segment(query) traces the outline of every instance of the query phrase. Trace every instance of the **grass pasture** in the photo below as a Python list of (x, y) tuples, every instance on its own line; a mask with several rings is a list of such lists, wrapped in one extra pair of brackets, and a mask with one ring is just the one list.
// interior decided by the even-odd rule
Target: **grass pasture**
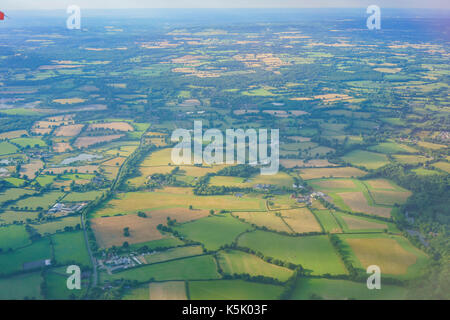
[(325, 231), (325, 232), (334, 233), (339, 233), (343, 232), (335, 217), (329, 210), (315, 210), (314, 213), (323, 227)]
[(148, 282), (152, 279), (156, 281), (190, 280), (203, 280), (218, 279), (220, 276), (217, 271), (217, 267), (213, 257), (209, 255), (204, 255), (202, 256), (194, 257), (154, 264), (141, 266), (110, 275), (102, 272), (101, 277), (102, 282), (107, 280), (112, 281), (116, 279), (135, 280), (139, 282)]
[(227, 274), (248, 274), (252, 276), (256, 276), (260, 275), (273, 278), (281, 281), (285, 281), (292, 275), (293, 271), (289, 269), (274, 265), (267, 262), (254, 255), (239, 251), (232, 251), (226, 250), (224, 251), (220, 251), (218, 255), (218, 261), (223, 271)]
[(0, 300), (13, 300), (36, 299), (42, 299), (40, 287), (42, 280), (40, 272), (33, 272), (0, 279)]
[(242, 280), (219, 280), (215, 281), (193, 281), (189, 282), (189, 286), (190, 298), (193, 300), (277, 300), (283, 291), (283, 287), (275, 285), (251, 282), (247, 282)]
[(217, 250), (223, 245), (232, 243), (240, 233), (252, 228), (250, 226), (234, 218), (228, 214), (212, 216), (191, 222), (182, 224), (174, 228), (176, 230), (185, 237), (191, 240), (200, 242), (209, 250)]
[(261, 252), (266, 256), (278, 259), (284, 261), (302, 265), (305, 269), (310, 270), (312, 274), (316, 275), (327, 274), (345, 274), (347, 273), (342, 262), (335, 252), (327, 236), (313, 236), (293, 237), (285, 236), (273, 233), (261, 231), (257, 231), (244, 234), (239, 238), (238, 244), (252, 249)]
[(87, 249), (83, 233), (82, 231), (77, 231), (75, 232), (71, 232), (59, 233), (52, 236), (55, 260), (59, 263), (66, 264), (70, 264), (75, 263), (84, 266), (91, 266), (91, 263)]
[(42, 235), (55, 233), (59, 231), (64, 231), (65, 226), (66, 227), (71, 227), (75, 228), (78, 225), (82, 226), (81, 225), (81, 219), (79, 215), (75, 215), (77, 216), (70, 216), (63, 218), (58, 219), (49, 221), (49, 222), (34, 225), (30, 225), (34, 228)]
[(27, 232), (24, 225), (9, 225), (11, 226), (0, 227), (0, 247), (4, 252), (10, 249), (14, 249), (22, 247), (30, 244), (30, 240)]
[(363, 167), (367, 169), (376, 169), (381, 167), (389, 163), (388, 158), (383, 154), (372, 152), (361, 150), (356, 150), (349, 153), (342, 157), (343, 160), (353, 165)]
[(30, 210), (39, 210), (40, 208), (45, 210), (48, 209), (56, 203), (64, 194), (63, 192), (54, 191), (38, 196), (33, 196), (29, 197), (19, 200), (9, 206), (13, 207), (24, 208)]
[(159, 252), (157, 252), (144, 256), (145, 261), (149, 264), (167, 261), (191, 256), (200, 255), (204, 252), (201, 246), (187, 246), (185, 247), (179, 247)]
[(368, 290), (366, 283), (361, 283), (344, 280), (310, 278), (302, 278), (299, 279), (291, 297), (292, 300), (308, 300), (312, 298), (319, 298), (333, 300), (346, 300), (350, 299), (363, 300), (401, 300), (406, 298), (406, 289), (398, 286), (383, 284), (380, 290)]
[(270, 230), (285, 232), (291, 233), (292, 232), (288, 225), (283, 221), (281, 217), (276, 216), (274, 212), (238, 212), (233, 214), (240, 219), (244, 219), (248, 223), (255, 225), (259, 227), (265, 227)]

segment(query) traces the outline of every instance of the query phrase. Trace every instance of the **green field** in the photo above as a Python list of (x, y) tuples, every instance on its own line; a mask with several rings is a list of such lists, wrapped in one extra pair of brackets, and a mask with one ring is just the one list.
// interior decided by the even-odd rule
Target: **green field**
[(302, 265), (304, 269), (309, 270), (311, 274), (318, 275), (329, 273), (330, 274), (345, 274), (347, 273), (342, 262), (334, 250), (327, 236), (312, 236), (290, 237), (268, 232), (260, 231), (254, 231), (256, 232), (246, 233), (239, 238), (238, 245), (262, 252), (265, 256), (270, 257), (284, 261)]
[(22, 247), (30, 244), (30, 240), (27, 232), (24, 225), (11, 225), (4, 227), (0, 227), (0, 247), (4, 253), (9, 249), (14, 249)]
[(190, 298), (193, 300), (277, 300), (283, 291), (283, 287), (275, 285), (257, 283), (240, 280), (219, 280), (215, 281), (190, 281), (189, 286)]
[(44, 209), (45, 210), (49, 209), (52, 206), (65, 194), (57, 191), (53, 191), (39, 196), (33, 196), (19, 200), (10, 205), (10, 208), (18, 207), (19, 209), (34, 210)]
[(148, 264), (156, 263), (176, 259), (198, 255), (202, 255), (203, 251), (201, 246), (188, 246), (184, 247), (180, 247), (166, 250), (165, 251), (157, 252), (144, 256), (144, 258)]
[(33, 272), (6, 278), (0, 278), (0, 300), (12, 300), (35, 299), (42, 299), (41, 291), (40, 287), (42, 280), (40, 272)]
[(81, 290), (69, 290), (67, 287), (67, 279), (69, 274), (65, 273), (65, 267), (48, 270), (46, 274), (45, 279), (47, 286), (47, 293), (46, 298), (50, 300), (64, 300), (73, 298), (78, 299), (86, 293), (87, 289), (87, 285), (82, 282), (81, 286)]
[(205, 255), (203, 256), (195, 257), (148, 265), (138, 267), (110, 275), (103, 273), (101, 275), (102, 282), (109, 281), (117, 279), (136, 280), (140, 282), (147, 282), (153, 279), (157, 281), (178, 280), (201, 280), (216, 279), (220, 278), (214, 258), (209, 255)]
[(325, 232), (335, 233), (339, 233), (342, 232), (341, 228), (338, 223), (333, 214), (328, 210), (315, 210), (314, 213), (325, 230)]
[(0, 264), (2, 267), (0, 271), (0, 275), (3, 274), (9, 274), (14, 272), (21, 271), (24, 263), (37, 261), (39, 260), (52, 258), (52, 252), (50, 243), (48, 239), (42, 239), (26, 247), (15, 250), (13, 252), (9, 252), (0, 254)]
[(65, 202), (75, 202), (90, 201), (95, 200), (95, 199), (103, 194), (103, 191), (89, 191), (87, 192), (72, 192), (65, 196), (62, 201)]
[(281, 281), (285, 281), (292, 275), (293, 271), (264, 261), (256, 256), (240, 251), (220, 251), (218, 255), (218, 261), (223, 271), (227, 274), (248, 274), (252, 276), (256, 276), (260, 275), (277, 279)]
[(74, 215), (76, 216), (71, 216), (54, 220), (50, 220), (49, 222), (37, 224), (32, 225), (32, 227), (36, 229), (41, 235), (57, 233), (55, 232), (59, 231), (64, 231), (65, 226), (66, 227), (71, 227), (75, 228), (78, 225), (82, 226), (81, 225), (81, 220), (79, 215)]
[(71, 232), (59, 233), (52, 236), (54, 251), (55, 260), (59, 263), (66, 264), (73, 264), (71, 263), (79, 264), (85, 266), (91, 266), (91, 262), (89, 256), (86, 246), (84, 236), (82, 231), (75, 232)]
[(359, 166), (363, 167), (367, 169), (376, 169), (381, 167), (385, 165), (389, 162), (386, 156), (382, 154), (371, 152), (361, 150), (357, 150), (349, 153), (342, 157), (343, 160), (352, 164), (352, 165)]
[(339, 280), (312, 278), (301, 278), (298, 281), (295, 289), (291, 297), (292, 300), (308, 300), (312, 298), (318, 299), (319, 298), (333, 300), (345, 300), (349, 299), (364, 300), (401, 300), (406, 298), (406, 289), (401, 287), (383, 284), (382, 285), (380, 290), (368, 290), (366, 283), (359, 283), (346, 280)]
[(415, 149), (406, 145), (400, 144), (393, 142), (385, 142), (369, 148), (369, 150), (386, 154), (405, 153), (415, 153), (419, 151)]
[(17, 152), (18, 150), (18, 148), (14, 145), (8, 142), (4, 141), (3, 141), (1, 142), (0, 143), (0, 156), (3, 155), (13, 154)]
[(200, 242), (209, 250), (217, 250), (223, 245), (232, 243), (240, 233), (252, 228), (250, 226), (238, 220), (227, 214), (223, 215), (219, 215), (200, 219), (195, 221), (182, 224), (174, 228), (176, 230), (185, 237), (191, 240)]
[(44, 147), (47, 145), (42, 139), (38, 138), (16, 138), (11, 140), (9, 140), (13, 143), (18, 145), (23, 148), (28, 147), (35, 147), (36, 145), (40, 147)]

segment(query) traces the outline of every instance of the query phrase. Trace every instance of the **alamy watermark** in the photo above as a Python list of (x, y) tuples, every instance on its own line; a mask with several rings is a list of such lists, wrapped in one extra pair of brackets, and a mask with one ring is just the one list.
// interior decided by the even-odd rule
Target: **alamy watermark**
[(381, 289), (381, 270), (379, 266), (375, 265), (370, 265), (367, 269), (367, 273), (372, 275), (368, 276), (367, 283), (367, 288), (370, 290), (377, 289)]
[(76, 29), (81, 29), (81, 10), (79, 6), (74, 5), (70, 5), (66, 10), (67, 14), (71, 15), (67, 18), (66, 23), (67, 29), (71, 30)]
[(367, 14), (371, 14), (367, 19), (366, 25), (369, 30), (380, 30), (381, 28), (381, 10), (379, 6), (375, 5), (371, 5), (367, 8), (366, 12)]
[[(261, 175), (273, 175), (277, 173), (279, 168), (279, 129), (270, 129), (270, 156), (269, 154), (268, 129), (248, 129), (244, 131), (243, 129), (227, 129), (224, 134), (218, 129), (208, 129), (203, 133), (202, 121), (194, 121), (194, 130), (181, 129), (177, 129), (172, 133), (171, 140), (178, 143), (172, 150), (172, 162), (177, 165), (205, 164), (209, 165), (218, 164), (243, 164), (247, 163), (252, 166), (261, 166)], [(204, 147), (204, 142), (210, 142)], [(191, 133), (193, 130), (193, 138)]]
[(66, 282), (67, 289), (72, 290), (77, 289), (75, 290), (80, 290), (81, 288), (81, 270), (79, 266), (75, 265), (71, 265), (67, 267), (66, 272), (67, 274), (71, 274), (68, 278)]

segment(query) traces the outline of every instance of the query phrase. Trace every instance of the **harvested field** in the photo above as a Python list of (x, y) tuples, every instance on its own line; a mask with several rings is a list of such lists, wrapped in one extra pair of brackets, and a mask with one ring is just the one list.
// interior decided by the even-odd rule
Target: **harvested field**
[(371, 191), (371, 194), (373, 198), (375, 203), (385, 205), (390, 205), (401, 204), (405, 203), (408, 197), (411, 196), (411, 192), (393, 191), (384, 191), (379, 190), (375, 191)]
[(243, 219), (247, 222), (255, 225), (261, 227), (265, 227), (271, 230), (286, 232), (291, 233), (290, 228), (285, 224), (281, 218), (277, 216), (272, 212), (238, 212), (234, 214), (241, 219)]
[(371, 188), (376, 189), (395, 190), (394, 186), (388, 180), (384, 179), (371, 179), (373, 180), (368, 180), (366, 181)]
[(149, 294), (150, 300), (187, 300), (185, 284), (184, 281), (170, 281), (168, 282), (154, 283), (150, 283), (149, 288)]
[(357, 177), (365, 175), (365, 172), (359, 169), (350, 167), (340, 167), (336, 168), (321, 168), (301, 169), (299, 174), (302, 178), (306, 180), (315, 179), (326, 177), (344, 178)]
[(328, 162), (328, 160), (324, 159), (310, 160), (306, 162), (304, 160), (296, 159), (280, 159), (280, 164), (286, 168), (305, 167), (326, 167), (335, 166), (337, 165)]
[(352, 180), (336, 179), (330, 179), (326, 180), (322, 180), (314, 182), (314, 186), (315, 185), (321, 188), (328, 189), (354, 189), (358, 187), (355, 184)]
[(7, 139), (12, 139), (21, 137), (24, 135), (28, 136), (28, 132), (25, 130), (14, 130), (16, 131), (11, 131), (0, 133), (0, 140)]
[(101, 164), (104, 166), (121, 166), (126, 159), (127, 158), (121, 157), (117, 157), (110, 160), (106, 161)]
[[(125, 240), (131, 244), (144, 242), (166, 238), (167, 236), (161, 234), (157, 229), (158, 224), (167, 224), (167, 216), (178, 221), (176, 222), (184, 222), (198, 219), (208, 215), (207, 210), (191, 210), (183, 208), (174, 208), (170, 209), (155, 210), (151, 212), (146, 212), (148, 218), (143, 218), (133, 214), (121, 216), (94, 218), (91, 222), (94, 232), (101, 247), (110, 247), (113, 245), (122, 245)], [(130, 227), (130, 237), (123, 236), (123, 228)]]
[(78, 135), (84, 126), (83, 124), (72, 124), (74, 125), (70, 125), (62, 126), (56, 129), (54, 133), (55, 136), (65, 136), (70, 137)]
[(117, 134), (113, 135), (99, 136), (88, 137), (90, 136), (84, 137), (80, 137), (75, 141), (74, 146), (78, 148), (88, 147), (99, 143), (107, 142), (115, 140), (120, 138), (124, 136), (123, 134)]
[(388, 239), (378, 238), (376, 239), (346, 239), (356, 256), (364, 268), (374, 264), (378, 265), (383, 273), (388, 274), (398, 275), (407, 273), (408, 267), (416, 263), (417, 258), (414, 254), (407, 251), (394, 239)]
[(375, 222), (362, 219), (357, 217), (353, 217), (348, 215), (343, 215), (339, 216), (341, 217), (349, 229), (352, 230), (374, 229), (388, 229), (387, 225), (380, 222), (380, 223)]
[(349, 206), (352, 210), (356, 212), (360, 212), (372, 215), (375, 215), (383, 217), (390, 217), (391, 208), (379, 207), (375, 207), (368, 204), (363, 192), (346, 192), (342, 193), (337, 193), (338, 196), (342, 198), (345, 204)]
[(290, 227), (295, 233), (322, 232), (322, 231), (320, 226), (313, 214), (306, 208), (297, 208), (299, 209), (285, 210), (281, 212), (281, 213), (284, 220)]
[(62, 153), (64, 152), (73, 150), (70, 144), (65, 142), (58, 142), (53, 144), (53, 150), (58, 153)]
[(20, 172), (20, 176), (23, 177), (26, 175), (29, 179), (34, 179), (36, 176), (36, 172), (43, 168), (44, 167), (44, 163), (40, 160), (33, 160), (28, 163), (23, 165), (21, 168)]
[(102, 129), (107, 129), (119, 131), (123, 131), (127, 132), (130, 131), (134, 131), (134, 128), (127, 122), (110, 122), (106, 123), (98, 123), (90, 124), (88, 128), (89, 130)]

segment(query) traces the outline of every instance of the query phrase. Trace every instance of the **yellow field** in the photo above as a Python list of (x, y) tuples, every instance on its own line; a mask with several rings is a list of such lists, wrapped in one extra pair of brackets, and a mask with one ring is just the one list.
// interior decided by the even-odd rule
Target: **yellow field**
[(415, 255), (402, 248), (396, 240), (392, 239), (346, 239), (358, 259), (364, 268), (366, 268), (371, 265), (378, 265), (380, 268), (382, 273), (387, 274), (399, 275), (407, 273), (407, 268), (415, 263), (417, 259)]
[[(98, 243), (101, 248), (108, 248), (114, 246), (121, 246), (126, 241), (131, 244), (144, 242), (161, 239), (167, 237), (167, 236), (161, 234), (157, 229), (158, 224), (167, 224), (166, 217), (161, 215), (159, 216), (143, 218), (133, 214), (110, 217), (104, 217), (92, 219), (90, 222)], [(130, 236), (125, 238), (123, 230), (126, 227), (130, 228)]]
[(368, 183), (369, 186), (374, 189), (382, 189), (391, 190), (395, 190), (395, 189), (389, 181), (385, 179), (370, 179), (372, 180), (367, 180), (364, 182)]
[(241, 218), (250, 223), (261, 227), (265, 226), (267, 228), (271, 230), (280, 231), (291, 233), (291, 231), (287, 225), (283, 221), (280, 217), (278, 217), (272, 212), (239, 212), (234, 215)]
[(393, 191), (381, 191), (376, 190), (378, 191), (371, 191), (371, 194), (375, 202), (375, 203), (380, 204), (388, 205), (401, 204), (405, 203), (407, 199), (411, 194), (411, 192)]
[(54, 135), (57, 136), (65, 136), (70, 137), (78, 135), (84, 126), (83, 124), (74, 124), (72, 125), (62, 126), (55, 130)]
[(14, 131), (10, 131), (2, 133), (0, 133), (0, 140), (3, 139), (12, 139), (22, 137), (22, 135), (24, 135), (28, 136), (28, 132), (25, 130), (16, 130)]
[(365, 197), (362, 192), (345, 192), (343, 193), (337, 193), (337, 195), (343, 199), (344, 203), (350, 207), (352, 211), (358, 212), (385, 217), (390, 217), (391, 208), (377, 207), (369, 206)]
[(88, 136), (84, 137), (80, 137), (75, 141), (74, 146), (78, 148), (88, 147), (92, 145), (94, 145), (98, 143), (106, 142), (114, 140), (121, 138), (124, 134), (114, 134), (116, 135), (96, 136), (90, 137)]
[(21, 166), (20, 175), (23, 177), (25, 175), (30, 179), (34, 179), (36, 175), (36, 172), (44, 167), (44, 163), (40, 160), (33, 160), (28, 163)]
[(450, 173), (450, 163), (446, 162), (436, 162), (438, 163), (434, 163), (433, 166), (439, 169), (446, 171), (448, 173)]
[(150, 283), (149, 288), (149, 294), (150, 300), (187, 300), (185, 284), (184, 281), (169, 281), (171, 282)]
[(365, 172), (359, 169), (351, 167), (340, 167), (336, 168), (319, 168), (301, 169), (299, 174), (303, 179), (307, 180), (312, 179), (316, 179), (324, 177), (348, 178), (353, 177), (357, 177), (365, 175)]
[(386, 224), (369, 221), (362, 219), (355, 218), (347, 215), (343, 215), (342, 218), (350, 230), (371, 229), (387, 229), (388, 227)]
[[(186, 209), (191, 205), (194, 209), (215, 210), (229, 210), (254, 211), (263, 210), (265, 206), (263, 200), (258, 198), (251, 198), (245, 196), (241, 198), (229, 195), (223, 196), (197, 196), (185, 193), (188, 188), (175, 188), (167, 189), (167, 188), (157, 192), (131, 192), (123, 194), (119, 194), (117, 198), (110, 201), (107, 206), (99, 210), (96, 214), (97, 216), (112, 215), (120, 213), (131, 213), (139, 211), (148, 211), (171, 208)], [(179, 190), (182, 192), (175, 192)]]
[(53, 143), (53, 149), (55, 152), (62, 153), (66, 151), (68, 151), (72, 150), (72, 148), (69, 143), (63, 142)]
[(437, 144), (423, 141), (420, 141), (416, 144), (424, 148), (435, 150), (442, 149), (440, 148), (445, 148), (446, 146), (441, 144)]
[(325, 180), (315, 182), (314, 184), (322, 188), (329, 189), (336, 189), (340, 188), (351, 189), (357, 188), (356, 187), (355, 183), (351, 180), (331, 179), (333, 180)]
[(85, 99), (79, 98), (71, 98), (69, 99), (54, 99), (53, 102), (61, 104), (69, 104), (82, 103), (86, 101)]
[(98, 166), (94, 165), (88, 165), (84, 166), (77, 166), (63, 167), (47, 168), (42, 172), (47, 173), (59, 174), (64, 173), (64, 171), (70, 172), (87, 173), (93, 173), (98, 170)]
[(281, 211), (284, 220), (291, 228), (294, 232), (299, 233), (317, 232), (321, 232), (322, 230), (319, 224), (313, 214), (306, 208), (299, 208), (297, 209), (287, 210)]
[(127, 122), (110, 122), (106, 123), (100, 123), (90, 124), (89, 127), (90, 130), (101, 129), (108, 129), (120, 131), (126, 131), (126, 132), (130, 131), (134, 131), (134, 128)]
[(121, 166), (126, 159), (127, 158), (121, 157), (118, 157), (111, 159), (102, 163), (103, 166)]
[(317, 167), (324, 167), (335, 166), (335, 165), (328, 162), (328, 160), (324, 159), (310, 160), (307, 162), (302, 161), (304, 160), (296, 159), (280, 159), (280, 164), (286, 168), (303, 167), (312, 167), (310, 168)]

